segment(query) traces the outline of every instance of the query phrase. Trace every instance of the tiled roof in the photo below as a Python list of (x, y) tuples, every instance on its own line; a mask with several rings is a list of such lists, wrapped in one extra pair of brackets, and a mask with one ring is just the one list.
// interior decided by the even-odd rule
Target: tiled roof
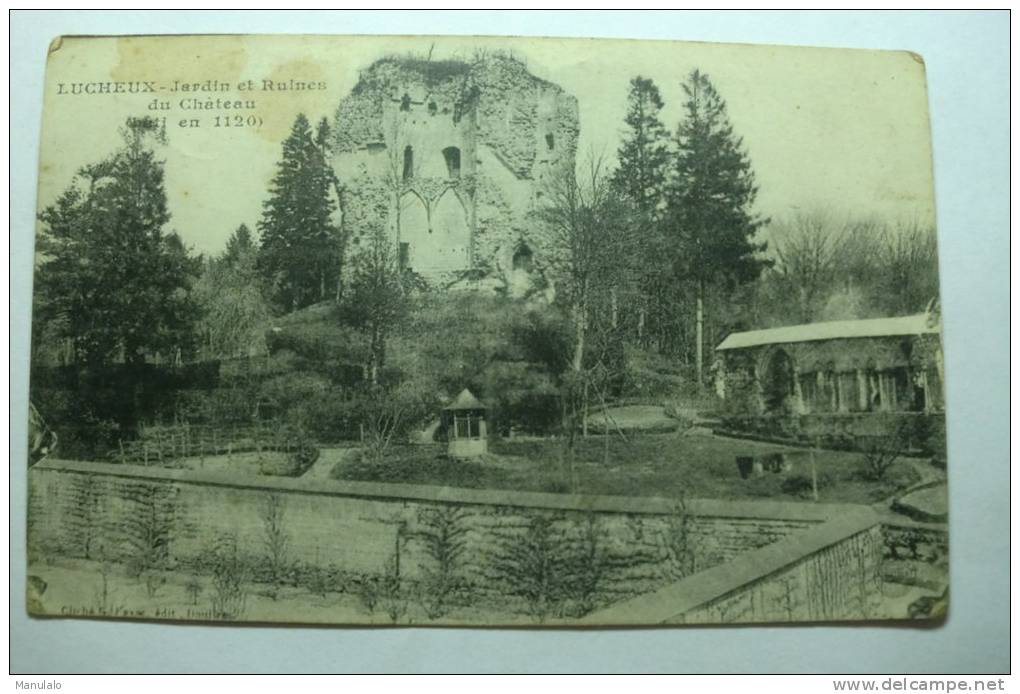
[(716, 349), (720, 351), (747, 348), (771, 344), (843, 339), (933, 334), (939, 332), (938, 321), (926, 313), (899, 317), (813, 323), (734, 333), (730, 334)]

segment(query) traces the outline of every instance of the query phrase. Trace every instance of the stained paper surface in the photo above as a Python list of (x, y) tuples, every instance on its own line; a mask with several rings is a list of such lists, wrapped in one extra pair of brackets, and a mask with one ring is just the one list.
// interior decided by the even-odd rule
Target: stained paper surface
[(148, 36), (59, 38), (49, 47), (40, 160), (31, 379), (27, 607), (36, 616), (309, 624), (588, 626), (941, 619), (949, 603), (944, 381), (932, 169), (924, 63), (914, 53), (643, 41), (466, 37)]

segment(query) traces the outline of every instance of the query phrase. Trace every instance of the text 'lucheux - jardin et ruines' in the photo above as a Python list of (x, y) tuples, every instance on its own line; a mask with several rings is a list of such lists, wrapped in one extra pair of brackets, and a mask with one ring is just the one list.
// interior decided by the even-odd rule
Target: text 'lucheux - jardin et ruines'
[(56, 95), (83, 97), (125, 95), (152, 96), (146, 104), (147, 111), (161, 113), (180, 111), (186, 116), (178, 119), (163, 119), (165, 124), (175, 125), (180, 128), (199, 128), (205, 126), (225, 128), (238, 127), (257, 128), (263, 124), (263, 119), (257, 112), (259, 101), (257, 95), (279, 95), (326, 90), (327, 82), (320, 80), (303, 80), (291, 78), (286, 80), (268, 79), (246, 79), (235, 82), (211, 79), (200, 81), (171, 80), (91, 81), (57, 82)]

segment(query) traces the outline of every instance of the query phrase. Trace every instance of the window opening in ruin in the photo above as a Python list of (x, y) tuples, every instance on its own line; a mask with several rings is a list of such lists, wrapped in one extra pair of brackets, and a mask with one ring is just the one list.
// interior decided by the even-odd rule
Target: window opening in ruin
[(401, 242), (399, 245), (399, 268), (403, 270), (407, 269), (409, 265), (409, 242)]
[(804, 413), (811, 413), (817, 409), (818, 392), (817, 373), (813, 371), (808, 371), (799, 375), (799, 382)]
[(428, 105), (428, 110), (429, 114), (433, 116), (436, 115), (437, 110), (437, 106), (435, 102), (434, 101), (430, 101)]
[(401, 103), (400, 108), (401, 111), (410, 111), (411, 99), (410, 97), (406, 92), (401, 99)]
[(530, 272), (532, 268), (533, 254), (527, 245), (522, 245), (515, 253), (512, 259), (512, 267), (514, 271), (519, 271)]
[(553, 150), (555, 145), (554, 136), (552, 133), (548, 133), (545, 137), (546, 142), (548, 150)]
[(404, 148), (403, 163), (403, 180), (407, 181), (413, 178), (413, 148), (409, 145)]
[(452, 179), (456, 179), (460, 177), (461, 163), (461, 157), (459, 148), (451, 146), (442, 150), (448, 171), (448, 177)]
[(770, 355), (765, 365), (765, 371), (762, 385), (765, 408), (768, 413), (786, 414), (791, 406), (791, 399), (794, 394), (794, 371), (792, 358), (784, 351), (779, 349)]

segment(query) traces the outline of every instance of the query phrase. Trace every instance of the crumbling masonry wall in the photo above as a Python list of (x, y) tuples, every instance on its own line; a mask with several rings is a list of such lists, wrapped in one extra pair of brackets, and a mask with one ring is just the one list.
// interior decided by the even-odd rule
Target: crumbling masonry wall
[(484, 279), (513, 293), (515, 286), (528, 287), (520, 275), (541, 266), (542, 229), (536, 215), (552, 177), (563, 167), (574, 167), (578, 126), (577, 100), (555, 85), (531, 75), (521, 61), (503, 54), (484, 54), (467, 61), (432, 61), (406, 57), (383, 58), (367, 68), (337, 110), (333, 167), (342, 188), (343, 222), (355, 253), (371, 234), (382, 231), (394, 241), (402, 263), (433, 285), (446, 286), (466, 278)]

